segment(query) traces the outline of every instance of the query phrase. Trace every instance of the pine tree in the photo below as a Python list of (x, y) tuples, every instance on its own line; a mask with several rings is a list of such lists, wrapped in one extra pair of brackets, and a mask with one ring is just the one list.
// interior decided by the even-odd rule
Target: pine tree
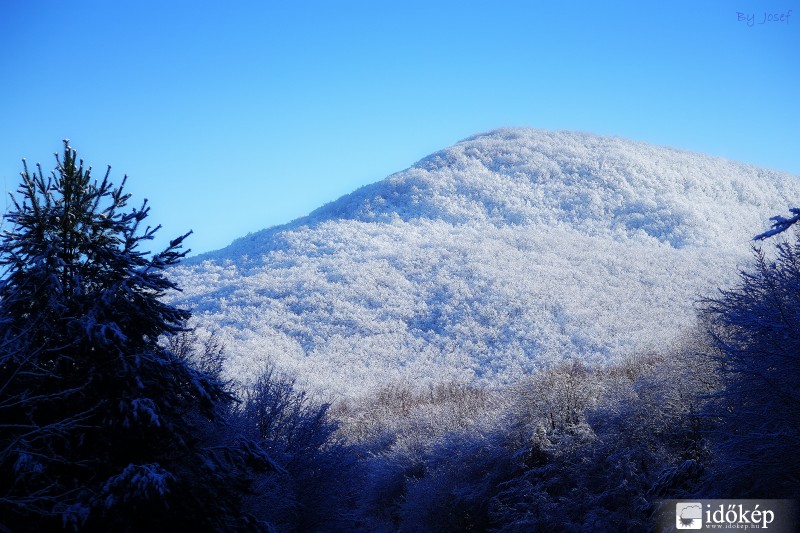
[(65, 140), (63, 157), (56, 156), (57, 166), (49, 178), (25, 165), (18, 194), (5, 218), (8, 228), (0, 239), (0, 264), (4, 268), (0, 282), (0, 531), (48, 531), (62, 528), (92, 531), (187, 530), (205, 531), (259, 528), (259, 524), (242, 516), (239, 507), (250, 467), (270, 468), (269, 457), (242, 440), (235, 445), (221, 436), (220, 416), (232, 398), (217, 378), (194, 368), (186, 358), (171, 351), (163, 340), (183, 330), (190, 313), (165, 303), (161, 297), (178, 288), (165, 274), (165, 268), (178, 262), (187, 252), (180, 250), (188, 233), (172, 241), (163, 252), (152, 255), (138, 248), (160, 228), (141, 227), (149, 212), (146, 199), (140, 208), (127, 208), (131, 196), (109, 181), (110, 166), (103, 179), (96, 181)]

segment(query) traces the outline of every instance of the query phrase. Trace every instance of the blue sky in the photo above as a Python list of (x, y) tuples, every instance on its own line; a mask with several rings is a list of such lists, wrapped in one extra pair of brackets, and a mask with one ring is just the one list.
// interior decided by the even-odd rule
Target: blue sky
[[(99, 171), (110, 163), (117, 182), (127, 173), (134, 200), (150, 199), (152, 222), (165, 226), (154, 247), (191, 228), (190, 247), (197, 253), (218, 249), (244, 234), (292, 220), (367, 183), (374, 182), (468, 136), (502, 126), (522, 126), (609, 134), (716, 155), (800, 174), (800, 0), (752, 0), (637, 2), (427, 1), (380, 2), (170, 1), (40, 2), (4, 1), (0, 7), (0, 168), (6, 191), (15, 190), (23, 157), (49, 169), (64, 137)], [(783, 21), (761, 23), (766, 13), (789, 14)]]

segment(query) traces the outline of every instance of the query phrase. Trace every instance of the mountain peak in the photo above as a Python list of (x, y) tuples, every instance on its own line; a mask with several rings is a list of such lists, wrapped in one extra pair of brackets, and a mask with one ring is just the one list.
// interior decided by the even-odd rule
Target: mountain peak
[(221, 329), (229, 344), (231, 375), (247, 380), (266, 358), (294, 371), (314, 388), (348, 395), (393, 378), (426, 383), (446, 375), (449, 379), (503, 381), (566, 357), (598, 362), (668, 345), (693, 326), (695, 299), (734, 279), (739, 265), (749, 257), (751, 237), (766, 228), (769, 218), (800, 199), (800, 178), (700, 154), (582, 133), (519, 129), (500, 129), (472, 137), (422, 159), (409, 168), (327, 204), (302, 219), (241, 238), (225, 249), (193, 259), (173, 272), (184, 291), (183, 302), (195, 308), (201, 326)]
[[(532, 225), (572, 226), (587, 234), (612, 234), (618, 237), (649, 237), (679, 247), (692, 243), (702, 244), (740, 231), (728, 231), (729, 224), (738, 224), (737, 230), (757, 228), (764, 221), (754, 218), (727, 220), (725, 212), (743, 202), (754, 207), (770, 202), (762, 185), (766, 181), (770, 188), (785, 190), (797, 177), (708, 156), (621, 139), (574, 132), (505, 128), (474, 136), (426, 157), (407, 169), (358, 190), (316, 210), (303, 222), (317, 222), (334, 219), (348, 219), (369, 222), (388, 222), (395, 218), (442, 220), (452, 224)], [(784, 198), (772, 210), (785, 211)]]

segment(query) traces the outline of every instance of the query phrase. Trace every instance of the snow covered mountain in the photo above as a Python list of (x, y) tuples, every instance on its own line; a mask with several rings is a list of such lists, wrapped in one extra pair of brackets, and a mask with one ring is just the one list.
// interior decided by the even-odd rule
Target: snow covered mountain
[(296, 221), (239, 238), (227, 248), (188, 260), (172, 272), (184, 291), (176, 300), (193, 308), (199, 327), (221, 332), (229, 352), (228, 373), (247, 382), (270, 361), (293, 372), (310, 387), (327, 395), (354, 395), (395, 379), (420, 384), (448, 380), (501, 383), (565, 357), (602, 363), (635, 352), (666, 348), (693, 325), (696, 298), (732, 281), (742, 263), (750, 258), (751, 237), (767, 228), (769, 218), (800, 202), (800, 177), (702, 155), (625, 140), (579, 133), (505, 128), (467, 139), (424, 159), (408, 169), (349, 194)]

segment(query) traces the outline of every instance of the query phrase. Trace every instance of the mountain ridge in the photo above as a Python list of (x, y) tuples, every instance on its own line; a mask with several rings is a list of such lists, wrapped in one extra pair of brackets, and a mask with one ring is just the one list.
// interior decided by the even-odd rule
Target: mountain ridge
[[(539, 130), (515, 128), (503, 128), (469, 137), (450, 147), (436, 152), (420, 160), (406, 170), (393, 174), (383, 180), (363, 186), (350, 193), (324, 205), (305, 216), (285, 224), (265, 229), (235, 240), (231, 247), (265, 232), (280, 231), (333, 218), (388, 222), (394, 214), (403, 219), (424, 216), (418, 209), (428, 207), (428, 216), (433, 213), (442, 218), (441, 210), (426, 204), (421, 197), (425, 191), (441, 197), (442, 191), (431, 184), (429, 180), (420, 179), (420, 173), (433, 173), (442, 168), (451, 168), (460, 147), (488, 139), (510, 141), (523, 139), (539, 141), (523, 146), (533, 155), (551, 154), (553, 145), (566, 146), (567, 142), (599, 145), (605, 149), (624, 147), (637, 147), (651, 154), (672, 154), (680, 160), (692, 159), (715, 165), (723, 164), (729, 166), (735, 174), (745, 174), (751, 177), (785, 180), (789, 174), (690, 151), (658, 146), (616, 137), (599, 136), (580, 132)], [(599, 161), (599, 168), (572, 168), (567, 175), (573, 177), (577, 170), (580, 181), (571, 184), (571, 190), (556, 191), (547, 199), (553, 208), (554, 196), (568, 196), (588, 178), (609, 178), (610, 171), (623, 166), (617, 157), (605, 160), (606, 168), (602, 168), (604, 161)], [(493, 198), (496, 212), (506, 208), (506, 223), (564, 223), (565, 219), (552, 211), (546, 219), (532, 220), (516, 206)], [(476, 217), (461, 205), (457, 213), (446, 213), (450, 223), (466, 223), (491, 220), (492, 206), (483, 206), (483, 216)], [(540, 166), (538, 175), (553, 170), (553, 163), (566, 163), (575, 167), (580, 158), (575, 156), (573, 148), (573, 161), (564, 161), (565, 157), (540, 160), (526, 159), (530, 163)], [(522, 191), (528, 194), (510, 194), (509, 199), (519, 201), (531, 200), (530, 191)], [(633, 208), (652, 209), (657, 200), (650, 198), (650, 205), (628, 206)], [(406, 202), (398, 205), (391, 200), (412, 198), (411, 206)], [(590, 206), (597, 208), (602, 200), (589, 198)], [(567, 212), (579, 206), (579, 202), (565, 205)], [(196, 257), (209, 258), (220, 251), (212, 251)], [(465, 161), (460, 161), (459, 173), (465, 172)], [(642, 183), (624, 183), (629, 190)], [(664, 166), (663, 157), (656, 157), (653, 161)], [(628, 225), (635, 228), (636, 220), (627, 220)], [(679, 236), (673, 236), (674, 244), (681, 242)], [(549, 145), (541, 142), (543, 138), (553, 141)], [(777, 211), (785, 209), (788, 205), (776, 206)], [(656, 232), (656, 238), (665, 236)], [(498, 171), (489, 169), (496, 176)], [(754, 224), (764, 222), (752, 220)], [(382, 209), (376, 213), (377, 206)], [(580, 175), (581, 170), (587, 174)]]
[(230, 348), (229, 374), (247, 382), (268, 359), (290, 369), (316, 389), (333, 394), (354, 394), (394, 378), (423, 384), (441, 378), (503, 382), (568, 356), (600, 362), (660, 346), (692, 328), (695, 297), (731, 281), (749, 253), (750, 238), (765, 227), (770, 216), (784, 211), (800, 194), (800, 177), (681, 150), (583, 133), (505, 128), (474, 136), (424, 158), (411, 167), (324, 205), (303, 218), (237, 239), (227, 248), (192, 258), (173, 272), (185, 293), (177, 299), (195, 308), (200, 327), (220, 330)]

